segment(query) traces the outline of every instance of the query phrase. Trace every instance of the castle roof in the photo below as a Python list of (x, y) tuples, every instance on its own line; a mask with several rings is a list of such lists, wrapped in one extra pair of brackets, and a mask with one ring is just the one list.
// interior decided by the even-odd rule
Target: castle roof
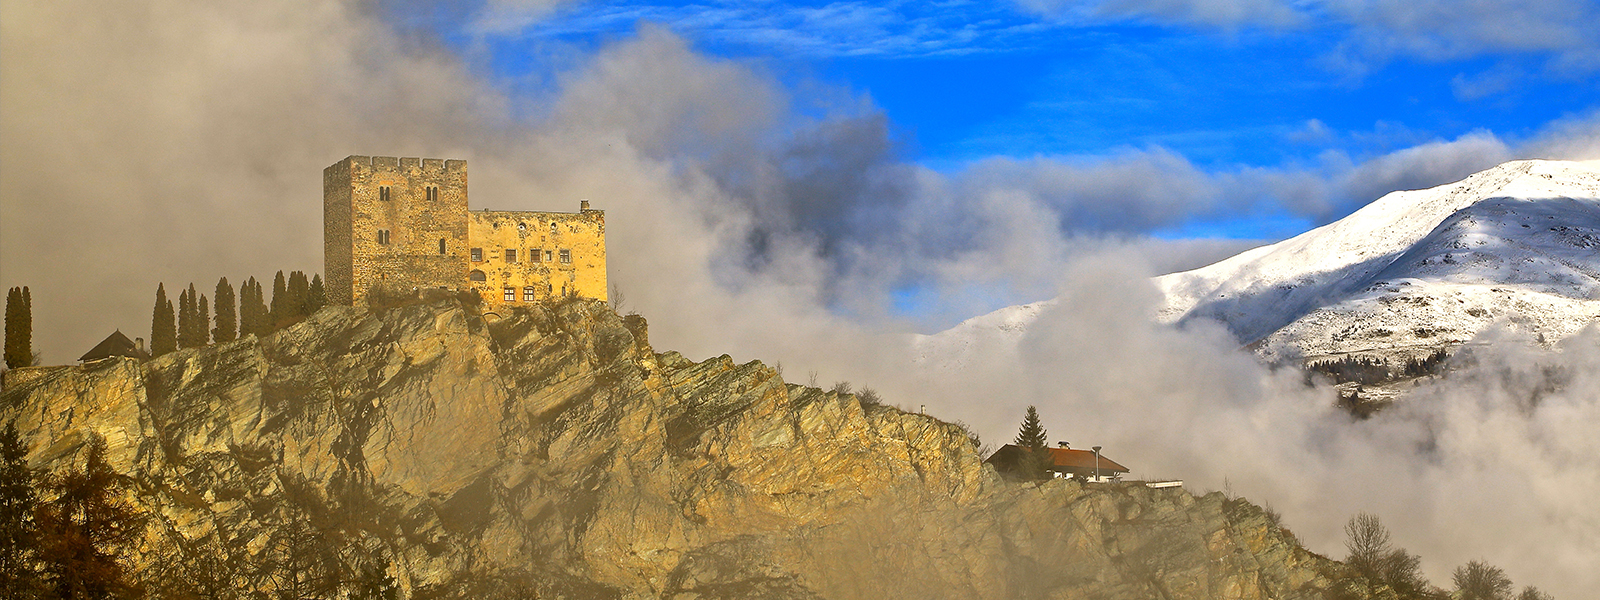
[(130, 357), (145, 360), (151, 358), (149, 354), (139, 347), (118, 329), (80, 358), (81, 363), (116, 356)]

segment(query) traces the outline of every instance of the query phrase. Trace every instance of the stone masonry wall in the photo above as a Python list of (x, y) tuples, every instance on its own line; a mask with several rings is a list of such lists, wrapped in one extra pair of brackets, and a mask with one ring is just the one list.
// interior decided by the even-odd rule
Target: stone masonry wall
[[(607, 296), (606, 257), (604, 211), (591, 209), (584, 205), (578, 213), (515, 211), (474, 211), (469, 214), (469, 236), (472, 248), (482, 251), (471, 263), (471, 285), (479, 290), (485, 302), (492, 306), (504, 306), (545, 299), (552, 296), (569, 296), (605, 300)], [(504, 291), (510, 288), (513, 300), (508, 302)], [(508, 256), (507, 250), (514, 251), (515, 257)], [(531, 288), (533, 298), (527, 297)]]
[[(462, 160), (351, 156), (325, 170), (325, 267), (331, 303), (360, 305), (368, 292), (378, 286), (401, 290), (439, 287), (463, 290), (467, 285), (467, 164)], [(345, 248), (349, 248), (349, 267), (345, 267)]]

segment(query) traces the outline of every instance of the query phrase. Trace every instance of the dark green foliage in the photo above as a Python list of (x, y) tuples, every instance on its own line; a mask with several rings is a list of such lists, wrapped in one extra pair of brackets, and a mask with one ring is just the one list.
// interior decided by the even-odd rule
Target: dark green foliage
[(193, 285), (191, 283), (189, 288), (180, 292), (177, 314), (177, 340), (179, 348), (191, 348), (203, 345), (199, 342), (197, 333), (205, 327), (199, 320), (198, 302)]
[(1379, 384), (1390, 379), (1388, 364), (1381, 359), (1373, 358), (1347, 356), (1337, 360), (1314, 361), (1307, 366), (1309, 370), (1326, 374), (1337, 383), (1355, 382), (1365, 385)]
[(196, 324), (196, 336), (201, 347), (210, 343), (210, 332), (209, 328), (211, 320), (210, 311), (207, 297), (202, 293), (198, 299), (198, 316)]
[(1455, 588), (1452, 596), (1457, 600), (1511, 600), (1512, 583), (1501, 569), (1473, 559), (1465, 565), (1455, 569), (1452, 578)]
[(219, 279), (215, 291), (215, 326), (211, 331), (214, 342), (223, 343), (234, 341), (238, 337), (237, 310), (234, 290), (225, 277)]
[(151, 339), (151, 351), (152, 357), (158, 357), (171, 352), (177, 349), (177, 327), (172, 302), (167, 298), (163, 283), (158, 285), (153, 315)]
[(269, 332), (287, 319), (291, 309), (285, 274), (281, 270), (276, 273), (268, 315), (267, 324)]
[(1013, 475), (1029, 480), (1050, 478), (1049, 455), (1046, 447), (1047, 431), (1042, 425), (1036, 407), (1029, 405), (1013, 444), (1023, 450), (1016, 462)]
[(268, 313), (264, 300), (262, 284), (252, 277), (241, 285), (239, 315), (240, 320), (239, 331), (239, 336), (251, 335), (264, 336), (269, 332)]
[(1438, 374), (1448, 354), (1445, 349), (1441, 348), (1421, 359), (1414, 358), (1408, 360), (1404, 368), (1404, 372), (1407, 377), (1419, 377)]
[(143, 519), (125, 498), (126, 483), (106, 463), (104, 439), (96, 437), (91, 441), (83, 469), (73, 468), (48, 480), (47, 485), (56, 499), (40, 506), (37, 514), (39, 554), (50, 598), (131, 598), (140, 596), (140, 590), (129, 583), (120, 558), (140, 539), (144, 526)]
[(26, 287), (14, 287), (9, 290), (6, 301), (4, 323), (5, 330), (4, 347), (4, 361), (7, 368), (19, 368), (33, 365), (33, 356), (31, 344), (31, 294)]
[(857, 397), (863, 406), (876, 406), (882, 403), (881, 395), (873, 389), (869, 387), (864, 387), (857, 393)]
[(38, 502), (35, 487), (36, 474), (28, 465), (26, 459), (27, 449), (22, 442), (13, 420), (0, 433), (0, 591), (5, 591), (4, 598), (34, 598), (42, 591), (37, 565), (36, 523), (33, 517)]
[(325, 287), (320, 274), (315, 274), (308, 289), (307, 306), (307, 314), (314, 314), (327, 304)]
[(1547, 593), (1543, 592), (1537, 588), (1532, 586), (1527, 586), (1516, 596), (1516, 600), (1554, 600), (1553, 596)]

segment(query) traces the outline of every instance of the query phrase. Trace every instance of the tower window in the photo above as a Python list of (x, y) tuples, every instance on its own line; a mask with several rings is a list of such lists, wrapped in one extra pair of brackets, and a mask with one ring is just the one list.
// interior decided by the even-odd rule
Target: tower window
[(505, 249), (505, 260), (509, 263), (517, 263), (517, 249)]
[(557, 225), (554, 221), (550, 225), (551, 233), (553, 234), (557, 233)]
[(514, 302), (516, 299), (516, 292), (515, 288), (511, 287), (504, 287), (504, 301), (509, 302)]
[(486, 281), (486, 275), (483, 271), (479, 270), (472, 270), (469, 275), (469, 280), (475, 282), (482, 282)]
[(483, 253), (482, 248), (471, 248), (470, 251), (471, 256), (471, 260), (475, 262), (481, 262), (483, 259)]
[(549, 262), (553, 261), (552, 255), (552, 251), (546, 249), (543, 253), (545, 262)]
[(435, 186), (428, 186), (426, 189), (426, 197), (427, 201), (434, 202), (438, 201), (438, 188)]
[(446, 238), (441, 238), (438, 243), (440, 255), (445, 255), (447, 251)]
[(377, 242), (381, 245), (386, 245), (390, 244), (390, 231), (385, 229), (377, 230)]
[(561, 249), (560, 252), (560, 262), (564, 264), (569, 264), (572, 262), (571, 255), (571, 251), (567, 249)]
[(541, 262), (541, 258), (544, 252), (540, 249), (531, 249), (530, 252), (531, 260), (536, 263)]
[(535, 287), (531, 286), (527, 286), (523, 288), (523, 302), (530, 302), (534, 301), (535, 297)]
[(379, 197), (380, 201), (386, 202), (390, 200), (390, 186), (379, 186)]

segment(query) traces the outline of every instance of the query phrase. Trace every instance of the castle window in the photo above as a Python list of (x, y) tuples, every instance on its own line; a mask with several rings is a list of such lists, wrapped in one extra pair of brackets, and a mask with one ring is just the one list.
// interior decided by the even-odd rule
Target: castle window
[(517, 253), (516, 249), (505, 249), (505, 260), (509, 263), (517, 263)]
[(519, 221), (518, 227), (519, 231), (525, 231), (526, 229), (526, 224), (524, 223), (520, 223)]
[(541, 259), (543, 252), (541, 249), (531, 249), (530, 252), (532, 262), (539, 263), (537, 262), (542, 262)]
[(390, 244), (390, 231), (385, 229), (381, 229), (377, 231), (377, 242), (382, 245), (386, 245)]
[(523, 288), (523, 302), (530, 302), (534, 301), (535, 297), (535, 287), (531, 286), (527, 286)]
[(560, 252), (560, 262), (564, 264), (569, 264), (572, 262), (571, 255), (571, 251), (567, 249), (561, 249)]
[(557, 233), (557, 224), (553, 222), (551, 224), (551, 233), (553, 234)]
[(504, 300), (507, 302), (514, 302), (516, 299), (516, 293), (515, 288), (509, 287), (504, 287)]
[(470, 251), (471, 256), (471, 260), (475, 262), (481, 262), (483, 259), (483, 253), (482, 248), (472, 248)]
[(552, 255), (552, 251), (546, 250), (543, 253), (545, 262), (549, 262), (553, 261)]
[(438, 199), (438, 188), (435, 186), (430, 186), (426, 188), (426, 199), (431, 202), (436, 202)]
[(386, 202), (390, 200), (390, 186), (379, 186), (379, 197), (380, 201)]
[(469, 279), (474, 282), (486, 282), (486, 275), (483, 271), (479, 270), (472, 270), (469, 275)]
[(446, 238), (441, 238), (438, 243), (439, 247), (439, 254), (444, 255), (447, 251)]

